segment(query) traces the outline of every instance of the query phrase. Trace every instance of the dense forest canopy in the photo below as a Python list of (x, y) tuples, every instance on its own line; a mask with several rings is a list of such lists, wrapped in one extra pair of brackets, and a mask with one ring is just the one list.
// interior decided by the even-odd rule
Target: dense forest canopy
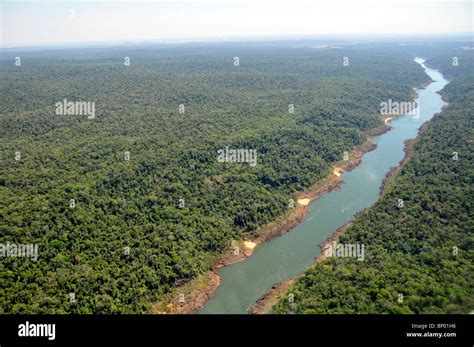
[[(339, 242), (345, 244), (361, 243), (370, 247), (363, 262), (348, 258), (331, 257), (317, 263), (288, 291), (294, 295), (294, 303), (283, 296), (273, 308), (274, 313), (465, 313), (474, 310), (474, 233), (474, 215), (472, 203), (474, 174), (473, 161), (474, 62), (471, 54), (458, 47), (444, 49), (429, 47), (425, 52), (428, 66), (441, 70), (451, 81), (441, 92), (450, 105), (429, 122), (415, 143), (413, 155), (376, 205), (364, 211), (340, 238)], [(404, 200), (404, 209), (397, 208), (396, 203), (400, 197)], [(458, 57), (458, 65), (453, 64), (453, 57)], [(458, 155), (455, 161), (454, 152)]]
[[(267, 44), (201, 44), (18, 51), (13, 49), (2, 52), (0, 72), (1, 99), (0, 124), (0, 242), (34, 243), (39, 245), (38, 261), (12, 257), (0, 259), (0, 311), (6, 313), (145, 313), (152, 303), (175, 287), (210, 269), (217, 256), (234, 240), (256, 233), (257, 228), (288, 212), (288, 200), (296, 193), (319, 181), (330, 172), (331, 163), (341, 159), (344, 152), (365, 141), (364, 132), (382, 125), (379, 109), (380, 102), (390, 100), (410, 101), (413, 86), (426, 82), (426, 75), (413, 60), (414, 54), (395, 43), (378, 44), (341, 44), (334, 48), (319, 48), (315, 42), (284, 43)], [(225, 147), (257, 149), (258, 165), (218, 163), (217, 150)], [(55, 104), (64, 100), (95, 102), (95, 119), (76, 115), (55, 115)], [(15, 66), (15, 57), (21, 57), (21, 66)], [(448, 171), (445, 178), (448, 182), (454, 179)], [(344, 57), (348, 57), (349, 66), (343, 65)], [(289, 104), (294, 105), (294, 113), (289, 112)], [(76, 300), (68, 300), (73, 292)], [(465, 160), (456, 165), (467, 165)]]

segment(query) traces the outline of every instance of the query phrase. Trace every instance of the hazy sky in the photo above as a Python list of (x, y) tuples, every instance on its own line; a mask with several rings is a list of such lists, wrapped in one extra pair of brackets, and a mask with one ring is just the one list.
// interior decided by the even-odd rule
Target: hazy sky
[(1, 21), (0, 25), (2, 46), (19, 46), (32, 44), (135, 40), (171, 40), (205, 38), (227, 38), (247, 36), (346, 34), (397, 34), (473, 32), (473, 8), (471, 0), (322, 0), (196, 0), (159, 1), (149, 0), (134, 1), (114, 0), (69, 0), (56, 1), (40, 0), (26, 1), (0, 0)]

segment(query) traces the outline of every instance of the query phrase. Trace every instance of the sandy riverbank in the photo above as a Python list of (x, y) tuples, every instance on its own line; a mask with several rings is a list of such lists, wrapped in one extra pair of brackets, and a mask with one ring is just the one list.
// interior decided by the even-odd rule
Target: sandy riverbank
[(221, 267), (230, 265), (244, 260), (252, 254), (258, 242), (246, 240), (240, 241), (234, 241), (229, 250), (220, 256), (213, 266), (213, 270), (200, 275), (183, 285), (178, 287), (171, 293), (167, 295), (161, 300), (154, 304), (149, 311), (149, 313), (156, 314), (191, 314), (198, 313), (213, 294), (220, 284), (220, 277), (217, 271)]
[[(302, 221), (308, 212), (309, 204), (323, 195), (339, 188), (342, 184), (341, 173), (350, 171), (360, 164), (364, 154), (376, 148), (375, 144), (368, 140), (363, 144), (357, 147), (350, 153), (349, 160), (334, 163), (331, 174), (305, 191), (295, 194), (296, 200), (295, 207), (286, 214), (257, 230), (257, 237), (239, 241), (235, 241), (229, 250), (218, 256), (212, 270), (201, 275), (176, 289), (164, 299), (154, 305), (149, 313), (198, 313), (212, 296), (220, 284), (220, 278), (217, 270), (222, 267), (241, 262), (248, 258), (261, 243), (282, 235), (291, 230)], [(299, 277), (275, 285), (270, 292), (265, 294), (250, 309), (249, 313), (265, 313), (273, 306), (284, 291), (297, 281)], [(367, 138), (384, 134), (393, 128), (387, 124), (397, 116), (390, 115), (383, 119), (383, 124), (365, 133)], [(326, 242), (331, 242), (337, 239), (341, 233), (345, 231), (351, 222), (350, 222), (337, 230)], [(388, 181), (390, 176), (395, 176), (397, 168), (393, 168), (391, 173), (386, 180)], [(413, 88), (412, 99), (417, 98), (416, 88)], [(325, 258), (323, 254), (315, 260), (320, 261)], [(430, 81), (417, 88), (422, 88), (431, 83)], [(386, 185), (385, 180), (381, 189)], [(400, 165), (404, 164), (403, 160)], [(325, 246), (324, 242), (321, 247)]]
[[(334, 163), (331, 174), (305, 191), (295, 194), (296, 200), (295, 207), (285, 215), (257, 230), (258, 237), (240, 241), (235, 241), (228, 251), (222, 254), (215, 263), (212, 270), (199, 276), (182, 286), (176, 288), (172, 293), (152, 307), (149, 313), (170, 313), (174, 314), (191, 313), (198, 313), (220, 284), (220, 278), (217, 271), (219, 268), (240, 262), (251, 256), (260, 243), (265, 242), (272, 238), (280, 236), (291, 230), (302, 221), (308, 212), (309, 204), (323, 195), (339, 188), (342, 183), (341, 173), (352, 170), (361, 163), (364, 154), (376, 148), (375, 144), (368, 140), (363, 144), (357, 147), (348, 155), (350, 159)], [(387, 131), (391, 128), (387, 127), (383, 131)], [(280, 285), (278, 289), (284, 287)]]
[[(298, 277), (275, 284), (270, 291), (266, 293), (256, 301), (256, 303), (249, 308), (249, 314), (265, 314), (270, 312), (272, 307), (276, 304), (279, 299), (287, 295), (290, 287), (305, 275), (301, 273)], [(407, 140), (404, 147), (405, 156), (400, 162), (398, 166), (391, 168), (387, 175), (383, 181), (380, 190), (380, 195), (383, 195), (403, 166), (413, 155), (413, 147), (416, 140)], [(326, 258), (324, 251), (326, 245), (338, 240), (341, 235), (347, 230), (364, 210), (355, 215), (353, 219), (339, 228), (327, 239), (320, 245), (320, 255), (315, 259), (315, 263), (322, 261)], [(381, 135), (393, 129), (388, 123), (392, 120), (397, 118), (397, 115), (389, 115), (383, 119), (383, 125), (373, 129), (366, 134), (368, 137)], [(423, 89), (434, 81), (430, 79), (417, 87), (413, 87), (411, 95), (413, 100), (418, 98), (418, 89)], [(421, 128), (417, 136), (427, 127), (426, 122)], [(333, 175), (340, 176), (339, 171), (335, 169)]]
[[(391, 114), (386, 116), (383, 120), (384, 124), (384, 127), (379, 127), (374, 129), (370, 131), (370, 136), (380, 135), (390, 130), (391, 128), (389, 124), (390, 121), (395, 119), (401, 116), (404, 116), (405, 114), (401, 115), (397, 115)], [(419, 89), (423, 89), (425, 88), (433, 82), (434, 81), (430, 79), (430, 80), (423, 83), (416, 87), (412, 87), (411, 97), (412, 101), (415, 101), (418, 97), (418, 91)], [(409, 107), (408, 112), (410, 112), (414, 109), (411, 107)]]
[[(217, 270), (222, 267), (234, 264), (243, 261), (248, 258), (261, 243), (282, 235), (291, 230), (303, 220), (307, 214), (310, 203), (325, 194), (338, 189), (342, 185), (341, 173), (350, 171), (360, 164), (364, 154), (376, 148), (375, 144), (368, 140), (363, 144), (357, 147), (350, 153), (349, 160), (334, 163), (331, 174), (307, 190), (295, 194), (296, 200), (295, 207), (283, 216), (257, 230), (257, 237), (235, 242), (229, 250), (220, 255), (214, 265), (213, 270), (201, 275), (182, 286), (176, 288), (174, 292), (167, 297), (166, 301), (161, 301), (153, 306), (150, 313), (176, 313), (180, 314), (197, 313), (201, 310), (209, 298), (211, 298), (220, 284), (220, 278)], [(259, 299), (255, 305), (251, 306), (249, 313), (265, 313), (275, 304), (277, 299), (299, 278), (295, 278), (275, 285), (272, 290)], [(383, 134), (393, 129), (387, 124), (397, 116), (389, 116), (384, 119), (382, 125), (365, 133), (367, 138)], [(327, 242), (335, 241), (339, 236), (350, 224), (346, 224), (337, 230)], [(316, 261), (322, 260), (324, 256), (319, 256)], [(417, 96), (414, 90), (413, 97)], [(184, 293), (184, 304), (182, 299)]]
[[(266, 314), (270, 313), (273, 306), (277, 303), (279, 299), (288, 295), (290, 287), (303, 277), (304, 273), (294, 278), (275, 284), (270, 291), (266, 293), (256, 301), (256, 303), (249, 308), (249, 314)], [(388, 189), (404, 165), (413, 155), (413, 149), (416, 139), (404, 141), (404, 156), (397, 166), (391, 168), (384, 179), (380, 188), (380, 196), (382, 196)], [(335, 232), (320, 245), (320, 255), (315, 258), (315, 264), (327, 258), (324, 252), (326, 245), (338, 240), (341, 235), (347, 230), (364, 210), (362, 210), (354, 216), (352, 220), (338, 228)], [(381, 127), (377, 128), (372, 131), (372, 136), (382, 134), (390, 130), (391, 128), (388, 124), (390, 120), (397, 118), (397, 116), (389, 116), (384, 119), (385, 130)], [(417, 135), (417, 137), (426, 129), (427, 123), (425, 123), (420, 129)], [(413, 98), (417, 97), (416, 89), (414, 89)], [(418, 88), (425, 88), (431, 81), (430, 82)], [(335, 176), (337, 174), (335, 170), (334, 172)]]
[[(256, 303), (249, 308), (249, 314), (266, 314), (270, 313), (273, 306), (277, 303), (279, 299), (288, 295), (290, 287), (303, 277), (304, 273), (295, 278), (275, 284), (270, 291), (266, 293), (256, 301)], [(404, 150), (405, 155), (398, 165), (390, 169), (383, 181), (380, 190), (380, 195), (383, 196), (398, 174), (403, 166), (413, 155), (413, 147), (415, 143), (414, 139), (405, 141)], [(331, 244), (333, 242), (338, 242), (339, 238), (353, 223), (364, 210), (362, 210), (354, 216), (352, 220), (338, 228), (330, 237), (320, 244), (320, 255), (315, 258), (315, 264), (326, 259), (327, 257), (324, 251), (327, 244)], [(426, 127), (427, 123), (425, 123), (420, 130), (419, 135)]]

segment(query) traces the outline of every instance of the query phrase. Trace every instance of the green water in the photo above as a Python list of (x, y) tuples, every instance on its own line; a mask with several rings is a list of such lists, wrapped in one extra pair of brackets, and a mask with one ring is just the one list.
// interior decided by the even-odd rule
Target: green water
[(206, 314), (215, 313), (236, 313), (245, 314), (249, 306), (255, 303), (258, 298), (270, 290), (273, 284), (295, 277), (314, 264), (314, 258), (320, 254), (319, 245), (341, 226), (351, 220), (356, 213), (376, 202), (383, 179), (391, 167), (396, 166), (402, 159), (404, 155), (403, 149), (405, 140), (416, 137), (419, 127), (441, 109), (446, 104), (436, 92), (440, 90), (448, 83), (438, 71), (427, 68), (417, 59), (428, 75), (434, 82), (424, 89), (417, 90), (419, 95), (417, 100), (420, 110), (419, 118), (409, 115), (400, 117), (390, 123), (393, 128), (390, 132), (370, 139), (378, 145), (375, 150), (364, 155), (362, 164), (352, 171), (342, 174), (344, 184), (340, 190), (325, 195), (310, 205), (308, 214), (305, 220), (288, 233), (258, 246), (251, 257), (240, 263), (220, 269), (221, 284), (201, 312)]

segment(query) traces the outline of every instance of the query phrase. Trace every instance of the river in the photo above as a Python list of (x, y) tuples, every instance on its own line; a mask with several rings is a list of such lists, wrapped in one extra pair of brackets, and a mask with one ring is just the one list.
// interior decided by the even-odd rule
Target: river
[(416, 100), (419, 108), (419, 116), (406, 115), (393, 120), (389, 123), (393, 128), (390, 132), (371, 138), (371, 141), (377, 144), (377, 148), (373, 151), (366, 153), (361, 164), (351, 172), (342, 173), (342, 177), (344, 182), (340, 190), (326, 194), (311, 204), (306, 218), (292, 230), (284, 235), (259, 245), (251, 256), (242, 262), (220, 269), (221, 283), (214, 295), (206, 304), (201, 312), (205, 314), (221, 313), (230, 314), (245, 314), (249, 306), (255, 303), (257, 299), (270, 290), (274, 284), (297, 276), (314, 264), (314, 260), (320, 253), (319, 245), (343, 225), (350, 221), (356, 213), (374, 204), (378, 198), (382, 182), (391, 167), (398, 165), (404, 156), (404, 141), (415, 138), (421, 125), (432, 118), (446, 104), (438, 93), (448, 82), (437, 70), (427, 68), (418, 57), (415, 61), (419, 63), (429, 77), (434, 81), (424, 89), (417, 89), (418, 96)]

